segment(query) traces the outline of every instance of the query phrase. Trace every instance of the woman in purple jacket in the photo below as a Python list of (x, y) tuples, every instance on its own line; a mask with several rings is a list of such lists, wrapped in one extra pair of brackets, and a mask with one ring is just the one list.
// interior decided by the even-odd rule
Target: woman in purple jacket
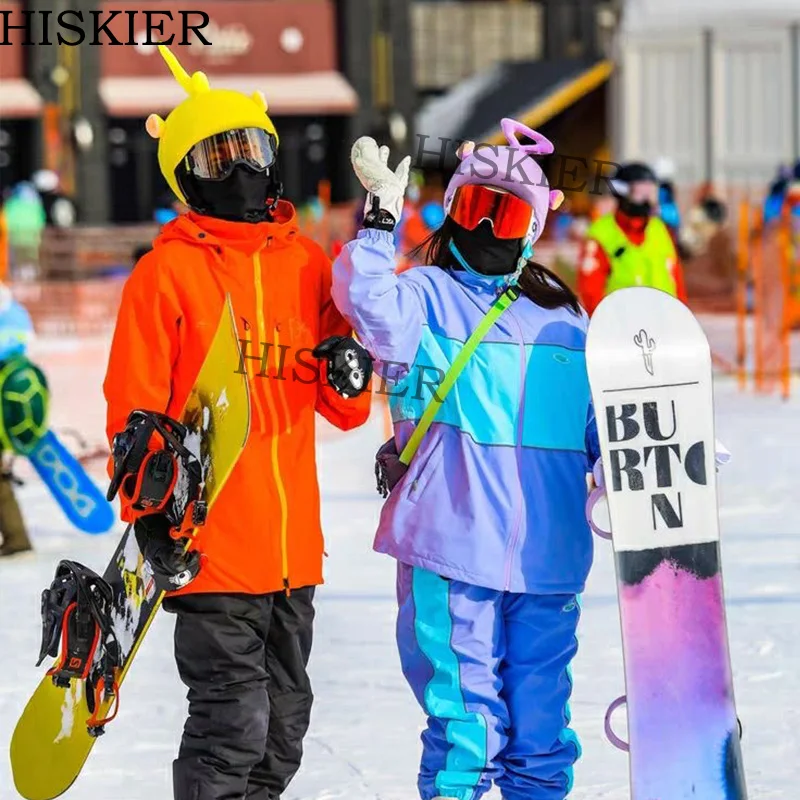
[[(374, 548), (398, 560), (398, 641), (403, 671), (428, 717), (418, 786), (422, 799), (476, 800), (496, 781), (506, 800), (564, 800), (572, 786), (572, 766), (581, 753), (577, 738), (569, 728), (570, 664), (576, 652), (580, 595), (592, 562), (592, 540), (584, 515), (587, 473), (599, 454), (584, 356), (587, 320), (572, 292), (556, 276), (530, 260), (533, 245), (542, 232), (549, 209), (557, 207), (563, 196), (551, 188), (533, 156), (554, 150), (546, 138), (508, 119), (502, 122), (509, 146), (460, 149), (461, 163), (445, 194), (445, 221), (429, 240), (427, 265), (396, 275), (392, 230), (401, 213), (409, 166), (408, 158), (393, 173), (387, 166), (389, 150), (364, 137), (353, 146), (353, 166), (368, 194), (363, 231), (346, 246), (334, 265), (333, 296), (391, 386), (390, 402), (398, 451), (404, 447), (439, 382), (498, 296), (515, 283), (521, 295), (490, 328), (445, 399), (403, 478), (393, 487), (382, 512)], [(521, 145), (517, 135), (528, 137), (534, 144)]]

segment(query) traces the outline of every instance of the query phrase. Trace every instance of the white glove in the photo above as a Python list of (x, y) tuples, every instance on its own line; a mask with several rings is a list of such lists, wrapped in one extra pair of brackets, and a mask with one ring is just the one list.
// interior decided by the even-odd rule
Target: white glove
[(371, 211), (374, 197), (378, 198), (381, 209), (391, 214), (397, 224), (401, 221), (405, 192), (408, 185), (411, 158), (407, 157), (402, 160), (394, 172), (388, 166), (390, 150), (387, 146), (380, 147), (372, 137), (361, 137), (354, 143), (351, 153), (351, 161), (355, 172), (359, 180), (368, 193), (365, 205), (365, 215)]

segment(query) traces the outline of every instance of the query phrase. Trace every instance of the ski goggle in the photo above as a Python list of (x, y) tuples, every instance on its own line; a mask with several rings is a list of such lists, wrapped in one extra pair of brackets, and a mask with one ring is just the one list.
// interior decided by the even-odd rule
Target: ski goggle
[(277, 146), (275, 137), (266, 131), (259, 128), (243, 128), (228, 131), (211, 136), (194, 145), (185, 158), (186, 166), (189, 172), (199, 179), (210, 180), (223, 180), (229, 176), (237, 164), (244, 163), (260, 171), (267, 169), (275, 163)]
[(468, 184), (457, 188), (448, 214), (458, 225), (472, 231), (484, 220), (488, 219), (492, 224), (494, 236), (501, 239), (517, 239), (525, 237), (529, 232), (532, 219), (533, 209), (527, 202), (512, 193), (490, 186), (478, 184)]

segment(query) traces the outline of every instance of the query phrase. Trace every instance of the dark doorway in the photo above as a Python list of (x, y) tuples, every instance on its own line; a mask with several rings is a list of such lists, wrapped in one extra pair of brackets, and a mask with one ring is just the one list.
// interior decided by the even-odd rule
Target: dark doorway
[(1, 119), (0, 124), (0, 193), (4, 192), (20, 181), (30, 180), (35, 169), (35, 164), (38, 124), (36, 120), (26, 119)]
[(111, 221), (117, 223), (131, 223), (151, 221), (159, 198), (167, 188), (159, 170), (157, 154), (157, 142), (146, 133), (144, 119), (129, 119), (113, 118), (108, 120), (108, 149), (111, 207)]

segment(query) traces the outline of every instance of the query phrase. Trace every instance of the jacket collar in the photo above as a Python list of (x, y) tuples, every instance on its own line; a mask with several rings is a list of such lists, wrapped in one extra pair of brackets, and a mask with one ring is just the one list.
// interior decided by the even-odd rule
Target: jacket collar
[(232, 248), (249, 255), (257, 252), (269, 244), (273, 249), (292, 244), (299, 232), (295, 209), (289, 202), (281, 201), (276, 211), (274, 221), (256, 223), (234, 222), (197, 214), (191, 211), (177, 218), (164, 226), (159, 237), (162, 241), (177, 239), (188, 241), (217, 250), (221, 248)]

